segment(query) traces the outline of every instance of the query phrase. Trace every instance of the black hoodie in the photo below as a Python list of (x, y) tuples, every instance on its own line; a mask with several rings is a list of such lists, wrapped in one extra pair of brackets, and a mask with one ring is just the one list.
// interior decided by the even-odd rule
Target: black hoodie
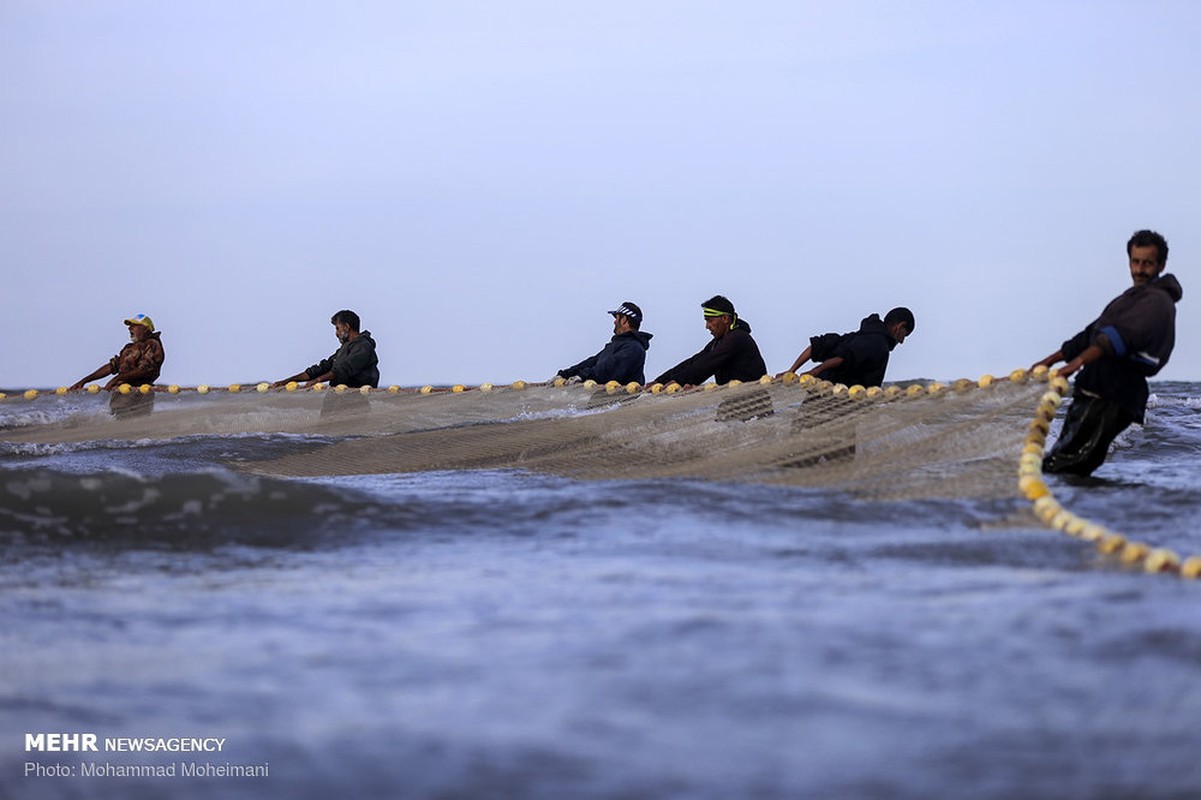
[(598, 353), (572, 366), (559, 370), (558, 375), (565, 378), (578, 377), (584, 380), (593, 380), (599, 383), (606, 383), (612, 380), (625, 384), (636, 382), (640, 384), (645, 382), (644, 367), (646, 354), (652, 334), (636, 330), (630, 330), (613, 336), (609, 343)]
[(668, 384), (674, 381), (681, 385), (699, 385), (712, 376), (718, 384), (725, 384), (732, 380), (746, 382), (758, 380), (766, 374), (766, 366), (756, 343), (752, 337), (750, 325), (739, 317), (732, 328), (722, 337), (713, 339), (698, 353), (673, 367), (655, 379), (654, 383)]
[(831, 334), (811, 338), (811, 356), (814, 361), (820, 363), (835, 357), (842, 357), (843, 363), (820, 374), (821, 379), (850, 386), (859, 385), (866, 387), (880, 386), (883, 382), (890, 354), (898, 343), (891, 335), (887, 327), (878, 314), (874, 313), (862, 320), (858, 331), (841, 335)]
[(375, 343), (369, 331), (364, 331), (353, 339), (345, 343), (331, 356), (304, 370), (312, 379), (331, 371), (333, 375), (329, 382), (332, 386), (343, 385), (352, 388), (367, 386), (377, 389), (380, 377)]
[(1065, 360), (1070, 361), (1095, 343), (1106, 353), (1102, 358), (1084, 367), (1076, 376), (1076, 388), (1109, 400), (1130, 413), (1137, 422), (1143, 424), (1149, 389), (1146, 378), (1158, 373), (1167, 362), (1174, 347), (1175, 321), (1175, 303), (1182, 298), (1182, 287), (1173, 274), (1163, 274), (1152, 282), (1131, 287), (1109, 303), (1098, 318), (1082, 331), (1064, 343), (1061, 348)]

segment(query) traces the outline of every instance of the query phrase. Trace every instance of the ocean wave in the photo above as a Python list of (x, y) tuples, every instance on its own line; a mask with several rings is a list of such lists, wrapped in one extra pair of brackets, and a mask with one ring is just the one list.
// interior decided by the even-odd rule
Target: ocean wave
[(345, 533), (348, 522), (371, 519), (381, 511), (377, 504), (345, 488), (309, 485), (214, 470), (150, 476), (124, 470), (80, 474), (46, 469), (7, 471), (0, 479), (0, 534), (11, 543), (76, 542), (191, 549), (236, 543), (275, 547), (307, 546), (338, 530)]
[(99, 407), (93, 404), (83, 404), (67, 401), (61, 401), (50, 405), (31, 406), (27, 405), (0, 407), (0, 431), (51, 425), (60, 425), (66, 423), (105, 420), (111, 417), (106, 407)]
[(24, 468), (40, 466), (71, 473), (87, 473), (110, 470), (113, 464), (121, 464), (132, 471), (147, 474), (161, 474), (182, 468), (195, 470), (208, 466), (219, 468), (241, 461), (277, 457), (290, 453), (300, 453), (332, 443), (332, 437), (310, 434), (282, 433), (232, 433), (228, 434), (191, 434), (167, 438), (146, 438), (130, 440), (95, 439), (71, 442), (0, 442), (0, 468)]

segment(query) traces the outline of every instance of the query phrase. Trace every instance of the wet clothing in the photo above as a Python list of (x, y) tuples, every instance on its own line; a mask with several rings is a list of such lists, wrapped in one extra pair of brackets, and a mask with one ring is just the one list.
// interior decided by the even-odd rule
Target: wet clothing
[(681, 385), (699, 385), (713, 376), (717, 384), (725, 384), (732, 380), (757, 381), (766, 374), (767, 369), (758, 347), (751, 335), (751, 326), (740, 317), (734, 326), (722, 337), (713, 339), (697, 354), (681, 362), (658, 377), (652, 382), (665, 384), (675, 382)]
[(379, 379), (378, 360), (376, 353), (376, 345), (369, 332), (364, 331), (353, 339), (345, 343), (331, 356), (307, 368), (305, 372), (312, 380), (328, 372), (333, 372), (329, 383), (334, 386), (344, 385), (350, 388), (359, 388), (363, 386), (378, 388)]
[(652, 334), (636, 330), (631, 330), (613, 336), (600, 352), (572, 366), (559, 370), (558, 375), (564, 378), (578, 377), (584, 380), (593, 380), (599, 383), (614, 381), (624, 384), (632, 382), (645, 383), (644, 369), (646, 354)]
[(1147, 378), (1158, 373), (1168, 361), (1174, 346), (1175, 322), (1175, 304), (1182, 296), (1182, 288), (1174, 275), (1164, 274), (1150, 283), (1131, 287), (1109, 303), (1097, 319), (1060, 347), (1065, 361), (1071, 361), (1091, 345), (1098, 345), (1105, 353), (1101, 358), (1083, 367), (1076, 377), (1072, 403), (1068, 410), (1060, 436), (1042, 463), (1044, 472), (1087, 475), (1101, 465), (1114, 438), (1133, 422), (1143, 423), (1149, 392)]
[(1077, 393), (1068, 409), (1060, 435), (1050, 453), (1043, 460), (1043, 470), (1047, 473), (1065, 473), (1087, 476), (1100, 467), (1107, 455), (1110, 443), (1134, 421), (1129, 412), (1120, 406), (1100, 398)]
[(161, 343), (161, 331), (148, 334), (143, 340), (125, 345), (118, 354), (110, 359), (110, 374), (123, 376), (122, 381), (133, 386), (152, 384), (159, 378), (165, 358), (165, 352)]
[(811, 358), (815, 363), (821, 363), (836, 357), (842, 357), (843, 363), (820, 374), (821, 379), (850, 386), (859, 385), (866, 387), (880, 386), (883, 382), (890, 354), (898, 343), (878, 314), (873, 313), (862, 320), (858, 331), (844, 334), (830, 333), (810, 338)]
[(1065, 361), (1070, 361), (1091, 345), (1097, 344), (1106, 352), (1102, 358), (1082, 368), (1075, 380), (1075, 388), (1115, 403), (1130, 413), (1134, 421), (1142, 423), (1149, 394), (1147, 378), (1156, 375), (1168, 361), (1174, 346), (1175, 322), (1175, 304), (1182, 296), (1182, 287), (1174, 275), (1165, 273), (1152, 282), (1128, 289), (1108, 304), (1097, 319), (1075, 336), (1063, 343), (1061, 350)]
[(148, 415), (153, 412), (155, 401), (155, 392), (143, 394), (139, 391), (132, 391), (127, 394), (123, 394), (118, 391), (112, 391), (110, 398), (109, 408), (112, 415), (119, 418), (130, 418)]

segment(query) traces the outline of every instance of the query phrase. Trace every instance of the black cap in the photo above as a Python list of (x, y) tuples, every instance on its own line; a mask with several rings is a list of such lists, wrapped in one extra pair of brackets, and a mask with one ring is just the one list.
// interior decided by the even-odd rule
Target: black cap
[(627, 317), (635, 323), (640, 324), (643, 318), (642, 312), (639, 306), (629, 301), (624, 301), (617, 309), (607, 312), (614, 316), (622, 315)]

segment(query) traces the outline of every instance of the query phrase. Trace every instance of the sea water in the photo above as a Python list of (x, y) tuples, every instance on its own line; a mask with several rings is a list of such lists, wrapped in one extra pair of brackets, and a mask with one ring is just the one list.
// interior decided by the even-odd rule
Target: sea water
[[(1089, 545), (1039, 526), (1022, 499), (872, 502), (819, 490), (681, 481), (578, 481), (511, 470), (286, 480), (245, 475), (237, 465), (326, 443), (304, 437), (243, 435), (0, 448), (0, 798), (86, 798), (942, 798), (1201, 797), (1201, 582), (1125, 569)], [(1128, 430), (1092, 481), (1049, 480), (1064, 506), (1123, 534), (1188, 555), (1201, 553), (1201, 385), (1159, 383), (1145, 427)], [(28, 405), (0, 404), (2, 415), (28, 414)], [(96, 749), (79, 748), (83, 734), (95, 735)]]

